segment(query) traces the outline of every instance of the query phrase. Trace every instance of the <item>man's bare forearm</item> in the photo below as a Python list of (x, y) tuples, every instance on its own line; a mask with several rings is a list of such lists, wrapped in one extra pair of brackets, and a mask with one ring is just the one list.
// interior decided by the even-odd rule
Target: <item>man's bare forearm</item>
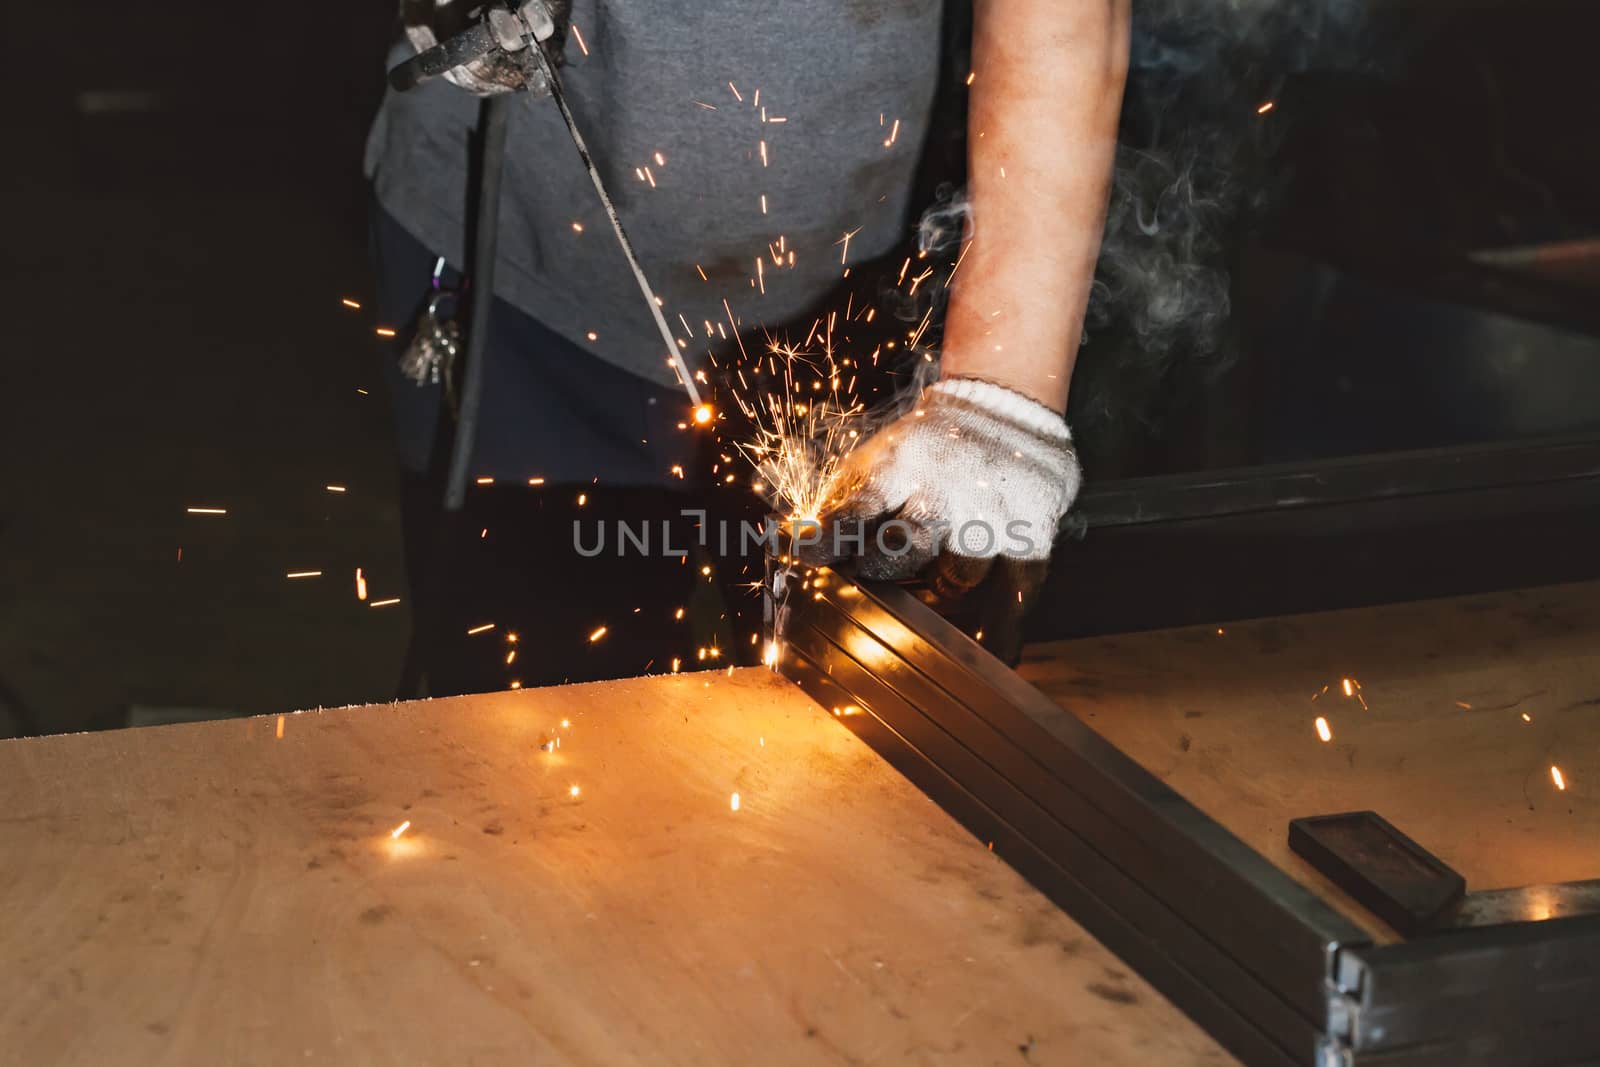
[(1104, 222), (1128, 52), (1130, 0), (976, 0), (969, 130), (969, 189), (976, 228), (957, 275), (945, 331), (943, 376), (984, 378), (1064, 412)]

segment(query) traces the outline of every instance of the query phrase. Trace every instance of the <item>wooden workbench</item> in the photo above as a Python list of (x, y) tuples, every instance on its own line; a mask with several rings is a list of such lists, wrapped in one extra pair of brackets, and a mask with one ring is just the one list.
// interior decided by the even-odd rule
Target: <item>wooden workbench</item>
[(1034, 1063), (1143, 1067), (1231, 1062), (1205, 1035), (795, 688), (762, 670), (651, 679), (100, 734), (0, 742), (0, 1060), (30, 1064), (208, 1064)]
[[(1287, 849), (1287, 825), (1293, 817), (1372, 809), (1465, 875), (1469, 890), (1600, 878), (1600, 583), (1583, 583), (1450, 599), (1030, 646), (1019, 669), (1022, 675), (1280, 867), (1317, 890), (1382, 941), (1394, 935)], [(1327, 723), (1331, 740), (1319, 739), (1317, 717)], [(1559, 767), (1566, 789), (1557, 788), (1550, 767)]]

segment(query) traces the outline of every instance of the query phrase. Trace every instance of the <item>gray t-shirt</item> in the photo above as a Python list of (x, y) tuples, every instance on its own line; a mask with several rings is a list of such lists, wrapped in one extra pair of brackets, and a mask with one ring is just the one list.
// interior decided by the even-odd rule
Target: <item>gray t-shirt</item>
[[(743, 331), (782, 323), (802, 312), (839, 280), (847, 232), (850, 264), (884, 253), (905, 233), (909, 194), (938, 78), (941, 0), (575, 0), (562, 78), (571, 107), (691, 367), (707, 348), (707, 325), (730, 329), (724, 298)], [(674, 384), (667, 353), (552, 100), (517, 97), (510, 125), (496, 293), (600, 358), (650, 380)], [(407, 93), (388, 92), (369, 136), (365, 163), (381, 205), (430, 248), (462, 264), (468, 175), (468, 139), (479, 112), (477, 99), (440, 79)], [(402, 42), (390, 57), (396, 63), (413, 52)]]

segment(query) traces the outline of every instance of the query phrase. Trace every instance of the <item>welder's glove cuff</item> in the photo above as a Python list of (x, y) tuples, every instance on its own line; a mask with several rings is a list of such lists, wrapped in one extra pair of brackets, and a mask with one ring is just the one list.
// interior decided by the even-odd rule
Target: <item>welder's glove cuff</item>
[(979, 379), (939, 381), (924, 391), (915, 409), (876, 432), (846, 460), (835, 507), (824, 518), (824, 529), (857, 523), (878, 524), (861, 548), (860, 575), (870, 578), (904, 578), (915, 574), (937, 558), (945, 577), (958, 588), (975, 586), (997, 556), (1041, 567), (1049, 556), (1060, 521), (1078, 492), (1081, 475), (1066, 420), (1055, 411), (1015, 391)]

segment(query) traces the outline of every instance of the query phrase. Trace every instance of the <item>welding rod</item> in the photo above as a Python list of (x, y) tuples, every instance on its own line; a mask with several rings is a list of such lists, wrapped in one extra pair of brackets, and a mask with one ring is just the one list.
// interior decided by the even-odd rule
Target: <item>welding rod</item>
[(645, 299), (669, 354), (671, 363), (687, 394), (692, 406), (700, 407), (701, 399), (691, 374), (673, 337), (655, 293), (642, 269), (624, 229), (619, 215), (605, 187), (597, 167), (567, 103), (554, 66), (541, 43), (534, 42), (532, 48), (546, 78), (550, 94), (558, 108), (612, 226), (614, 233)]

